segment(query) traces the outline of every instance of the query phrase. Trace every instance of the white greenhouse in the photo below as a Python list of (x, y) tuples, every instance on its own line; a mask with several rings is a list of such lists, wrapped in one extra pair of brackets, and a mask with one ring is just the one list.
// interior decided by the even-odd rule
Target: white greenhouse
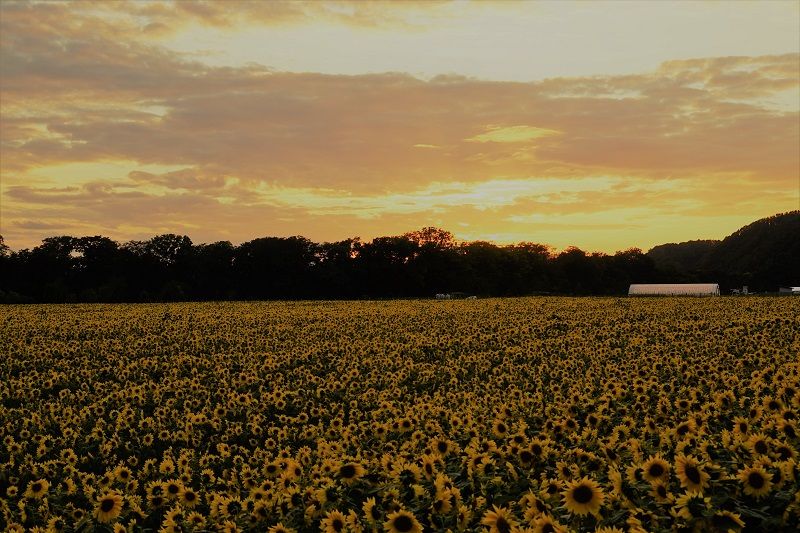
[(631, 284), (629, 290), (629, 296), (654, 296), (658, 295), (671, 296), (685, 295), (688, 296), (718, 296), (720, 293), (719, 284), (713, 283), (696, 283), (694, 284)]

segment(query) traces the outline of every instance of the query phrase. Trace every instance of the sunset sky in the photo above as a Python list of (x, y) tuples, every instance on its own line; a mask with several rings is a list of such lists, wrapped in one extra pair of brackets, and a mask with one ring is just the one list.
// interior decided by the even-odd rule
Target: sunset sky
[(446, 228), (462, 240), (531, 241), (605, 252), (701, 238), (720, 238), (757, 218), (800, 208), (800, 2), (587, 2), (155, 2), (3, 2), (0, 6), (0, 232), (11, 249), (31, 248), (50, 235), (105, 235), (120, 240), (148, 238), (159, 233), (187, 234), (195, 243), (228, 240), (237, 243), (262, 236), (303, 235), (316, 241), (398, 234), (431, 225)]

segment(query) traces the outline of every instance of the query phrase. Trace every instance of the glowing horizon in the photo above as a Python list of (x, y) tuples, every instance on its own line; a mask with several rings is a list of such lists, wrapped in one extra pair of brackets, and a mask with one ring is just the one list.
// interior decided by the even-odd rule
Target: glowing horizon
[(4, 2), (0, 7), (0, 233), (12, 249), (36, 246), (44, 236), (101, 234), (123, 241), (169, 232), (189, 235), (194, 242), (244, 241), (263, 236), (303, 235), (318, 242), (401, 234), (425, 226), (442, 226), (461, 240), (524, 241), (603, 252), (697, 239), (718, 239), (759, 218), (800, 208), (800, 4), (793, 2), (293, 2)]

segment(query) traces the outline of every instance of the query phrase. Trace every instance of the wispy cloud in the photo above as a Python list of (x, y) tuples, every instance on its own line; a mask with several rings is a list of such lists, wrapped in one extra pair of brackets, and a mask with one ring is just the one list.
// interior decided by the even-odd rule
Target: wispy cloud
[(561, 132), (555, 130), (523, 125), (507, 126), (496, 126), (492, 125), (487, 127), (485, 132), (479, 134), (466, 139), (467, 142), (477, 142), (520, 143), (537, 139), (544, 137), (548, 137), (560, 134)]

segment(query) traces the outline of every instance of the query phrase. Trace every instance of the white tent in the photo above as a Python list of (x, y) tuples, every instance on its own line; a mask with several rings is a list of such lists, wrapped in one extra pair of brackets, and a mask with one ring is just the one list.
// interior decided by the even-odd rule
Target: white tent
[(713, 295), (717, 296), (720, 294), (719, 285), (715, 283), (698, 283), (696, 284), (631, 284), (629, 290), (629, 295), (683, 295), (698, 296)]

